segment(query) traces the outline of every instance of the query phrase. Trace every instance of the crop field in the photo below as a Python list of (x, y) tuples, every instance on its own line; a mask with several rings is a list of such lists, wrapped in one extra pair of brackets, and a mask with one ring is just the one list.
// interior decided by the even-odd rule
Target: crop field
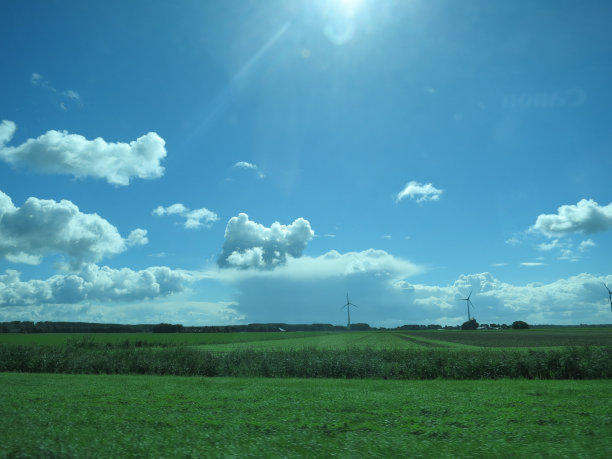
[[(212, 335), (218, 341), (205, 344), (194, 335), (162, 335), (158, 338), (153, 334), (146, 338), (162, 341), (128, 340), (116, 335), (110, 341), (99, 335), (72, 335), (62, 344), (0, 344), (0, 372), (111, 374), (134, 374), (233, 377), (420, 379), (490, 379), (513, 378), (544, 379), (587, 379), (612, 378), (612, 346), (605, 345), (608, 335), (597, 333), (589, 346), (566, 346), (567, 341), (563, 335), (555, 335), (544, 341), (548, 346), (538, 347), (516, 346), (523, 339), (531, 343), (536, 333), (517, 334), (510, 342), (512, 347), (477, 346), (466, 344), (477, 332), (465, 332), (464, 343), (439, 339), (445, 332), (418, 333), (398, 332), (356, 332), (300, 334), (288, 333)], [(47, 335), (30, 335), (44, 342)], [(482, 333), (483, 337), (496, 338), (495, 334)], [(587, 330), (580, 334), (590, 336)]]
[(501, 347), (506, 348), (510, 347), (525, 348), (571, 346), (612, 346), (612, 328), (595, 328), (578, 327), (574, 328), (550, 328), (519, 330), (476, 330), (472, 331), (452, 330), (399, 332), (412, 339), (418, 339), (430, 341), (434, 343), (458, 344), (464, 346), (489, 347)]
[(80, 458), (143, 457), (438, 457), (609, 457), (612, 450), (612, 328), (575, 328), (484, 331), (418, 331), (231, 333), (205, 334), (0, 334), (0, 457), (76, 457)]
[(324, 337), (327, 332), (295, 332), (287, 333), (246, 332), (242, 333), (89, 333), (85, 334), (75, 333), (51, 333), (29, 334), (0, 334), (0, 344), (39, 345), (63, 345), (68, 341), (77, 339), (84, 336), (98, 343), (107, 343), (115, 345), (127, 342), (134, 343), (139, 342), (147, 346), (166, 346), (230, 344), (280, 340), (291, 338)]
[(39, 345), (62, 345), (69, 341), (85, 336), (95, 342), (113, 345), (140, 343), (144, 347), (195, 346), (203, 350), (226, 351), (241, 349), (275, 350), (286, 349), (432, 349), (523, 348), (550, 348), (568, 346), (601, 346), (612, 347), (612, 328), (598, 328), (577, 327), (573, 328), (549, 328), (522, 330), (484, 330), (470, 331), (448, 330), (408, 331), (326, 332), (268, 332), (218, 333), (111, 333), (73, 334), (68, 333), (46, 334), (0, 334), (0, 344)]
[(89, 458), (146, 457), (460, 457), (560, 457), (607, 458), (612, 450), (612, 383), (608, 381), (538, 381), (516, 380), (486, 381), (414, 381), (215, 378), (153, 376), (63, 375), (3, 373), (0, 378), (0, 457), (68, 457)]

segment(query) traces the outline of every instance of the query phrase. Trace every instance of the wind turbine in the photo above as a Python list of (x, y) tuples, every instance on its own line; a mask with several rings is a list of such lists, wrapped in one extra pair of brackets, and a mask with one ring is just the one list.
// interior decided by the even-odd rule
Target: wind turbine
[(461, 298), (459, 299), (466, 302), (468, 310), (468, 322), (470, 319), (470, 305), (471, 303), (473, 309), (474, 307), (474, 306), (470, 299), (472, 292), (471, 290), (469, 294), (467, 297), (468, 298)]
[(612, 291), (608, 288), (607, 284), (604, 283), (604, 285), (606, 288), (609, 294), (609, 299), (611, 308), (612, 310)]
[(347, 301), (346, 303), (341, 309), (346, 307), (347, 309), (347, 314), (348, 320), (347, 325), (347, 329), (350, 330), (350, 306), (357, 307), (356, 305), (350, 302), (349, 297), (347, 292)]

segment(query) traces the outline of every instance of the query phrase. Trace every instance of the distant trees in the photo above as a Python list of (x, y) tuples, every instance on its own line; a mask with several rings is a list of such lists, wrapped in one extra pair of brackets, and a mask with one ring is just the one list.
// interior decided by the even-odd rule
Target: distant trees
[(165, 323), (159, 323), (161, 324), (154, 325), (153, 328), (153, 333), (179, 333), (183, 331), (183, 325), (177, 324), (177, 325)]
[(401, 330), (435, 330), (444, 328), (441, 325), (435, 324), (424, 325), (420, 324), (407, 324), (397, 327), (396, 328), (396, 329)]
[(479, 325), (477, 321), (473, 318), (465, 322), (461, 325), (461, 329), (464, 330), (475, 330), (477, 329)]
[(512, 329), (528, 329), (529, 327), (528, 323), (519, 320), (512, 323)]
[(101, 323), (69, 322), (55, 322), (43, 321), (34, 323), (30, 321), (13, 321), (11, 322), (4, 322), (0, 323), (0, 333), (150, 333), (154, 326), (145, 324), (139, 325), (107, 324)]

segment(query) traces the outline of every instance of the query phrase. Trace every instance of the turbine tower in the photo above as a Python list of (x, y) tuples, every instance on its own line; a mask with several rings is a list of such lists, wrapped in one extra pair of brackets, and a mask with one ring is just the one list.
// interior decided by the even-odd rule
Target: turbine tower
[(472, 292), (471, 290), (469, 294), (467, 297), (468, 298), (460, 298), (460, 300), (465, 301), (466, 301), (468, 312), (468, 322), (470, 319), (470, 306), (471, 304), (473, 309), (474, 307), (474, 306), (470, 299)]
[(346, 303), (341, 309), (346, 307), (347, 309), (347, 320), (348, 318), (347, 325), (347, 330), (350, 330), (350, 306), (357, 307), (356, 305), (350, 302), (349, 297), (347, 292), (347, 298)]
[(604, 283), (604, 285), (606, 288), (608, 292), (609, 296), (609, 300), (611, 309), (612, 309), (612, 291), (608, 288), (607, 284)]

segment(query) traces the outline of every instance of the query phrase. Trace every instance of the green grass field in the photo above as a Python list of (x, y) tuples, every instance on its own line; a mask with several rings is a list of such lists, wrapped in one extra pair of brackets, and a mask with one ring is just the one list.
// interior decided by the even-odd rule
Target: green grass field
[[(551, 348), (565, 346), (612, 346), (612, 328), (598, 328), (576, 327), (574, 328), (552, 328), (521, 330), (462, 331), (452, 330), (406, 331), (333, 332), (223, 333), (182, 333), (166, 334), (146, 333), (86, 334), (95, 342), (115, 345), (126, 342), (140, 342), (148, 346), (197, 346), (203, 350), (226, 351), (240, 349), (347, 349), (351, 348), (368, 349), (424, 349), (529, 348)], [(61, 333), (57, 334), (0, 334), (0, 344), (29, 344), (60, 345), (85, 335)]]
[(0, 373), (0, 457), (73, 457), (78, 458), (163, 457), (497, 457), (561, 457), (608, 458), (612, 449), (612, 383), (608, 381), (417, 381), (208, 378), (190, 377), (20, 374)]
[(247, 332), (243, 333), (90, 333), (86, 334), (74, 333), (11, 334), (0, 334), (0, 344), (10, 344), (29, 345), (33, 344), (50, 345), (61, 345), (78, 337), (86, 336), (99, 343), (109, 343), (114, 345), (128, 341), (134, 343), (139, 341), (148, 345), (168, 346), (173, 345), (210, 345), (244, 343), (281, 340), (291, 338), (323, 337), (327, 334), (323, 332), (298, 332), (284, 333)]
[[(0, 335), (0, 369), (27, 373), (0, 373), (0, 457), (31, 458), (202, 457), (530, 457), (610, 457), (612, 450), (612, 379), (612, 369), (612, 329), (578, 328), (487, 331), (408, 331), (325, 333), (310, 332), (199, 334), (67, 334)], [(103, 373), (99, 374), (51, 374), (47, 373)]]

